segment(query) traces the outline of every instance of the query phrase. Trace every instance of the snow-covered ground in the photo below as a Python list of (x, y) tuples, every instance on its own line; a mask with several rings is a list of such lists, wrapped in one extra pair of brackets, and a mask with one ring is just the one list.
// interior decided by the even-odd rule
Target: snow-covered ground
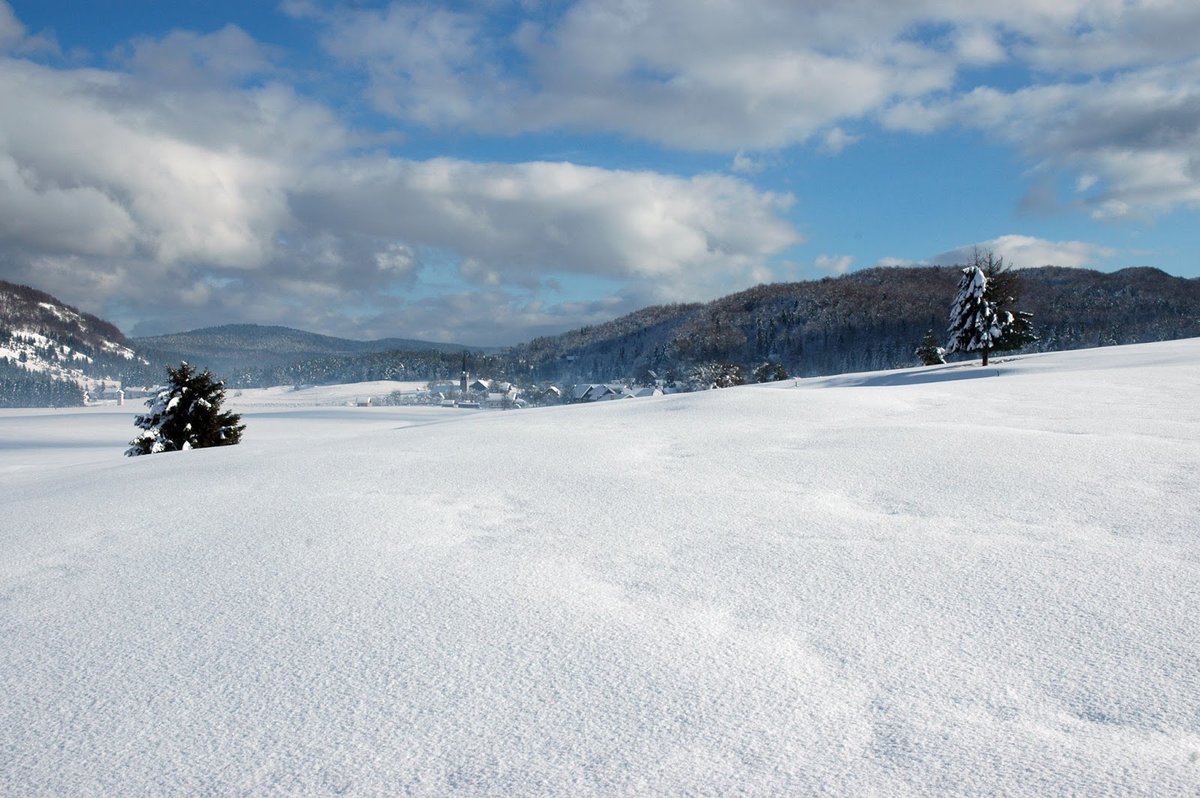
[(414, 394), (425, 389), (427, 382), (399, 381), (384, 380), (343, 385), (298, 387), (284, 386), (262, 389), (232, 389), (228, 391), (229, 401), (240, 408), (249, 408), (265, 406), (285, 406), (296, 407), (354, 405), (372, 399), (377, 401), (395, 392)]
[(273, 407), (230, 399), (249, 425), (242, 446), (122, 459), (137, 407), (0, 412), (0, 641), (0, 784), (5, 794), (736, 795), (1196, 795), (1200, 775), (1200, 339), (1010, 359), (984, 369), (958, 366), (840, 377), (587, 406), (491, 413), (423, 408)]

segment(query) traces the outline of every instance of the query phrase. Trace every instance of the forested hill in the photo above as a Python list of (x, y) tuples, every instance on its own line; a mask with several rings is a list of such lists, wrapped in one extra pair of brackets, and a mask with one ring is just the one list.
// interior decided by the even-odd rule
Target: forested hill
[(249, 324), (237, 324), (206, 328), (180, 333), (132, 339), (133, 345), (158, 362), (173, 363), (184, 360), (221, 374), (231, 374), (262, 368), (275, 370), (292, 364), (318, 359), (354, 357), (367, 354), (400, 351), (411, 352), (462, 352), (464, 345), (395, 338), (361, 341), (316, 334), (286, 327)]
[[(928, 329), (943, 339), (959, 275), (958, 267), (871, 268), (839, 277), (807, 282), (763, 285), (704, 304), (673, 305), (648, 308), (612, 321), (515, 347), (511, 354), (531, 379), (588, 380), (637, 375), (650, 368), (660, 375), (708, 361), (725, 361), (748, 367), (767, 361), (781, 362), (791, 374), (806, 376), (916, 365), (913, 353)], [(1014, 308), (1031, 312), (1040, 341), (1023, 351), (1046, 351), (1200, 336), (1200, 280), (1174, 277), (1154, 268), (1131, 268), (1112, 273), (1054, 267), (1019, 270), (1020, 296)]]
[[(875, 268), (817, 281), (758, 286), (708, 303), (648, 307), (606, 323), (538, 339), (506, 350), (471, 350), (471, 373), (516, 381), (569, 383), (657, 377), (684, 377), (698, 365), (729, 362), (749, 370), (767, 361), (779, 362), (791, 375), (808, 376), (916, 365), (915, 351), (927, 329), (943, 340), (960, 271), (954, 267)], [(161, 380), (165, 365), (184, 360), (211, 369), (231, 386), (333, 383), (383, 379), (418, 380), (457, 378), (464, 346), (398, 339), (352, 341), (280, 327), (235, 325), (127, 341), (113, 325), (82, 313), (33, 288), (0, 284), (0, 404), (58, 404), (82, 402), (81, 388), (104, 378), (141, 386)], [(1200, 280), (1173, 277), (1153, 268), (1132, 268), (1113, 273), (1046, 267), (1019, 271), (1020, 295), (1013, 308), (1031, 312), (1039, 341), (1024, 351), (1047, 351), (1200, 336)]]
[(101, 381), (139, 370), (143, 366), (120, 331), (112, 324), (61, 302), (49, 294), (27, 286), (0, 281), (0, 406), (82, 405), (84, 390)]

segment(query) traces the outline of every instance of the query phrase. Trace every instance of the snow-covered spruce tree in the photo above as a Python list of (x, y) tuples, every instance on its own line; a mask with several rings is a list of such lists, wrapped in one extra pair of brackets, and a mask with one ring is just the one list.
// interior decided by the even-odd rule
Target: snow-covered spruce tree
[(972, 264), (983, 268), (987, 281), (986, 298), (993, 304), (1002, 323), (1002, 333), (992, 344), (992, 351), (1013, 351), (1024, 347), (1039, 340), (1033, 329), (1032, 314), (1025, 311), (1009, 310), (1019, 298), (1021, 282), (1014, 270), (1005, 264), (1004, 260), (989, 251), (981, 253), (976, 251)]
[(756, 382), (761, 383), (786, 380), (790, 378), (785, 368), (782, 364), (772, 361), (768, 361), (763, 363), (754, 370), (753, 375)]
[(946, 351), (944, 347), (940, 346), (932, 330), (929, 330), (924, 337), (919, 348), (915, 351), (915, 355), (921, 360), (922, 364), (927, 366), (943, 364), (946, 364), (945, 355)]
[(982, 365), (987, 366), (989, 352), (1002, 334), (1005, 324), (994, 304), (987, 296), (987, 278), (983, 269), (978, 265), (971, 265), (963, 268), (956, 296), (952, 305), (950, 317), (948, 352), (969, 352), (980, 351), (982, 355)]
[(990, 351), (1010, 351), (1022, 348), (1038, 340), (1032, 325), (1032, 314), (1022, 311), (1011, 311), (1006, 309), (1016, 301), (1020, 282), (1013, 270), (991, 252), (975, 249), (971, 263), (965, 267), (951, 312), (950, 338), (946, 351), (982, 351), (982, 365), (986, 366)]
[(168, 385), (153, 398), (146, 401), (149, 412), (135, 416), (135, 425), (143, 431), (132, 441), (125, 454), (129, 456), (238, 444), (245, 428), (238, 414), (220, 410), (224, 399), (223, 383), (215, 380), (207, 369), (198, 373), (185, 361), (176, 369), (168, 368)]
[(689, 391), (699, 391), (731, 387), (745, 384), (745, 373), (741, 366), (729, 362), (722, 361), (697, 364), (690, 372), (687, 382)]
[(993, 344), (993, 351), (1010, 351), (1021, 349), (1030, 344), (1040, 340), (1034, 331), (1032, 323), (1032, 314), (1025, 311), (1017, 311), (1007, 314), (1010, 320), (1004, 329), (1001, 336)]

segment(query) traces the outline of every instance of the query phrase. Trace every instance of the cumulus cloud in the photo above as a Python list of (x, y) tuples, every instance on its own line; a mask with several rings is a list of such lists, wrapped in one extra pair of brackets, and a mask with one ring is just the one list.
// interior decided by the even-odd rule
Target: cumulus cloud
[(820, 150), (826, 154), (831, 155), (836, 155), (840, 153), (849, 146), (859, 141), (862, 137), (858, 135), (849, 134), (840, 127), (835, 127), (824, 134)]
[(815, 266), (818, 270), (838, 275), (844, 274), (848, 272), (853, 264), (854, 258), (848, 255), (835, 256), (822, 254), (815, 259)]
[(393, 3), (384, 9), (348, 8), (322, 13), (309, 6), (294, 6), (293, 13), (319, 16), (326, 26), (325, 45), (330, 52), (369, 75), (369, 97), (380, 110), (420, 123), (447, 123), (488, 131), (569, 128), (612, 131), (691, 149), (723, 151), (781, 146), (800, 141), (842, 119), (861, 117), (891, 99), (950, 87), (954, 73), (953, 58), (941, 48), (920, 46), (905, 35), (913, 20), (880, 8), (868, 13), (835, 5), (772, 0), (749, 4), (696, 4), (680, 0), (638, 4), (617, 0), (581, 0), (557, 15), (540, 13), (514, 23), (506, 33), (495, 32), (496, 20), (483, 12), (455, 12), (414, 4)]
[(30, 34), (23, 23), (19, 20), (6, 0), (0, 0), (0, 55), (6, 51), (22, 54), (48, 53), (53, 54), (59, 53), (59, 48), (52, 34), (44, 33)]
[(876, 267), (887, 268), (896, 268), (929, 265), (928, 261), (919, 261), (892, 256), (886, 256), (876, 261), (873, 265)]
[(950, 124), (979, 128), (1001, 141), (1015, 145), (1040, 164), (1077, 175), (1077, 189), (1082, 203), (1096, 218), (1117, 217), (1110, 209), (1121, 207), (1159, 213), (1179, 206), (1200, 207), (1200, 58), (1178, 67), (1143, 69), (1081, 83), (1036, 86), (1009, 92), (983, 87), (945, 103), (897, 108), (888, 119), (894, 127), (926, 130)]
[(970, 262), (975, 251), (991, 251), (1014, 268), (1026, 268), (1050, 265), (1073, 268), (1089, 267), (1096, 268), (1102, 261), (1118, 254), (1113, 248), (1081, 241), (1054, 241), (1028, 236), (1011, 234), (946, 251), (931, 258), (930, 262), (941, 265), (955, 265)]
[(1008, 17), (998, 24), (1010, 33), (1012, 56), (1043, 75), (1041, 80), (1016, 90), (980, 85), (963, 92), (913, 98), (895, 103), (880, 115), (886, 127), (925, 133), (947, 127), (973, 128), (1022, 151), (1040, 172), (1062, 172), (1076, 179), (1076, 204), (1097, 220), (1143, 219), (1181, 206), (1200, 208), (1200, 64), (1194, 44), (1200, 33), (1200, 6), (1190, 0), (1165, 0), (1110, 3), (1096, 1), (1063, 4), (1056, 14), (1042, 7), (1024, 18)]
[(0, 0), (0, 48), (9, 48), (20, 42), (25, 36), (25, 27), (15, 15), (7, 3)]
[[(119, 51), (119, 69), (62, 68), (19, 59), (0, 59), (0, 105), (23, 113), (0, 116), (0, 276), (36, 285), (145, 333), (245, 319), (362, 334), (369, 326), (389, 335), (452, 328), (416, 322), (418, 307), (434, 308), (433, 295), (476, 292), (498, 306), (483, 318), (502, 319), (492, 337), (524, 338), (520, 325), (570, 327), (604, 308), (632, 308), (642, 301), (707, 298), (770, 277), (769, 259), (801, 239), (785, 215), (792, 197), (758, 190), (740, 178), (713, 173), (689, 177), (581, 166), (566, 162), (480, 163), (459, 159), (412, 160), (385, 153), (362, 155), (369, 138), (348, 131), (328, 108), (277, 82), (270, 55), (236, 27), (204, 35), (173, 33), (158, 41), (140, 40)], [(611, 301), (582, 304), (556, 287), (563, 275), (594, 282)], [(410, 291), (423, 300), (386, 299)]]
[(1023, 40), (1014, 47), (1021, 58), (1038, 69), (1066, 73), (1099, 73), (1178, 60), (1189, 60), (1195, 56), (1197, 38), (1200, 34), (1200, 6), (1191, 0), (1134, 0), (1130, 2), (1107, 2), (1096, 0), (1092, 2), (1067, 4), (1070, 13), (1067, 24), (1053, 17), (1035, 21), (1023, 28), (1017, 19), (1008, 23), (1023, 33)]
[(270, 50), (257, 42), (239, 27), (231, 24), (211, 34), (201, 34), (189, 31), (172, 31), (162, 38), (143, 37), (118, 47), (112, 55), (132, 73), (152, 76), (156, 84), (179, 86), (207, 86), (269, 73), (275, 70)]
[[(1094, 219), (1132, 218), (1114, 212), (1120, 203), (1152, 213), (1198, 202), (1195, 40), (1200, 36), (1200, 6), (1191, 0), (1019, 0), (994, 5), (941, 0), (901, 3), (865, 0), (841, 3), (789, 0), (699, 4), (686, 0), (637, 3), (626, 0), (583, 0), (497, 12), (491, 3), (466, 4), (455, 9), (396, 1), (381, 9), (293, 2), (292, 12), (321, 21), (326, 49), (368, 77), (368, 95), (375, 107), (407, 123), (506, 133), (570, 129), (616, 133), (679, 148), (737, 153), (808, 143), (835, 156), (858, 138), (845, 130), (880, 120), (886, 128), (928, 133), (947, 127), (978, 128), (1024, 151), (1035, 165), (1099, 176), (1105, 185), (1082, 201)], [(1032, 71), (1034, 84), (1015, 91), (974, 82), (983, 68), (1009, 63)], [(744, 155), (737, 155), (735, 172), (752, 166)]]
[(361, 8), (324, 14), (309, 6), (284, 6), (293, 14), (319, 17), (329, 26), (323, 40), (328, 51), (345, 62), (363, 68), (369, 79), (368, 96), (378, 109), (428, 125), (454, 125), (495, 115), (502, 102), (506, 83), (493, 68), (493, 40), (484, 33), (480, 17), (434, 6), (396, 3), (380, 9)]
[[(802, 239), (787, 216), (793, 197), (758, 189), (745, 178), (782, 157), (772, 151), (801, 143), (834, 156), (877, 128), (930, 132), (948, 128), (979, 130), (1023, 154), (1051, 202), (1065, 185), (1066, 204), (1103, 221), (1136, 220), (1200, 202), (1200, 59), (1194, 55), (1200, 10), (1191, 0), (1016, 0), (1006, 3), (761, 0), (742, 4), (589, 0), (565, 3), (349, 4), (288, 0), (283, 9), (316, 28), (325, 49), (358, 78), (369, 103), (409, 132), (500, 133), (578, 131), (651, 141), (667, 147), (724, 153), (734, 174), (684, 176), (556, 162), (481, 163), (459, 158), (421, 159), (377, 148), (385, 138), (349, 129), (327, 104), (300, 95), (279, 55), (236, 26), (136, 39), (109, 52), (105, 69), (68, 68), (21, 58), (51, 40), (31, 34), (0, 0), (0, 92), (0, 107), (22, 110), (0, 116), (0, 270), (97, 310), (177, 329), (183, 319), (276, 321), (326, 330), (452, 331), (444, 313), (490, 313), (513, 335), (648, 301), (706, 298), (775, 276), (778, 256)], [(1091, 265), (1113, 254), (1090, 243), (1005, 236), (985, 244), (1018, 265)], [(995, 65), (1034, 76), (1024, 89), (975, 84)], [(821, 255), (817, 264), (834, 272), (850, 268), (849, 256)], [(591, 304), (561, 285), (593, 280)], [(351, 321), (334, 309), (361, 308)]]
[(293, 209), (300, 224), (308, 230), (323, 226), (379, 237), (398, 237), (421, 246), (451, 250), (512, 278), (531, 272), (555, 271), (648, 280), (662, 286), (703, 284), (706, 272), (743, 273), (800, 239), (796, 231), (777, 215), (791, 204), (791, 197), (758, 191), (739, 179), (709, 174), (686, 179), (649, 172), (631, 172), (559, 163), (488, 164), (449, 159), (414, 161), (386, 157), (344, 161), (311, 172), (293, 194)]
[[(230, 141), (219, 147), (177, 135), (170, 115), (121, 96), (128, 84), (118, 75), (87, 70), (62, 72), (24, 62), (0, 64), (0, 106), (23, 109), (21, 114), (0, 117), (0, 203), (8, 207), (5, 242), (8, 248), (40, 252), (57, 245), (80, 254), (142, 256), (162, 262), (197, 260), (224, 266), (252, 267), (268, 254), (271, 238), (286, 218), (286, 201), (279, 182), (284, 167), (264, 153), (252, 153)], [(248, 100), (243, 97), (224, 104), (224, 110), (236, 114)]]
[(963, 63), (971, 65), (989, 65), (1001, 62), (1007, 59), (1007, 52), (994, 31), (983, 28), (973, 28), (965, 27), (959, 29), (954, 36), (954, 47), (959, 58)]
[(906, 101), (954, 93), (961, 70), (997, 64), (1015, 57), (1036, 69), (1083, 75), (1191, 57), (1200, 27), (1200, 7), (1190, 0), (1026, 0), (988, 5), (942, 0), (902, 3), (863, 0), (841, 3), (788, 0), (765, 0), (736, 4), (664, 0), (650, 4), (616, 0), (580, 0), (574, 3), (496, 14), (488, 3), (453, 11), (425, 4), (394, 2), (384, 8), (340, 7), (325, 11), (310, 2), (284, 5), (294, 14), (321, 20), (327, 50), (368, 74), (370, 98), (378, 108), (405, 120), (491, 131), (540, 130), (563, 127), (616, 132), (683, 148), (724, 151), (787, 146), (852, 120), (883, 114), (912, 116), (926, 104), (910, 105)]
[(761, 173), (765, 168), (765, 164), (763, 160), (747, 154), (740, 149), (735, 155), (729, 168), (736, 173), (751, 175)]

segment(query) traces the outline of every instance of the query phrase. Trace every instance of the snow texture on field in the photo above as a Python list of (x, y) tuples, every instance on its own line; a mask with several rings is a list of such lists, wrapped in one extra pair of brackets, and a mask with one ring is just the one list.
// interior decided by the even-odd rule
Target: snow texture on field
[[(1200, 340), (1010, 359), (988, 368), (956, 366), (811, 380), (587, 406), (491, 413), (419, 408), (248, 409), (243, 445), (123, 460), (135, 409), (0, 413), (0, 469), (5, 483), (0, 549), (0, 777), (5, 794), (772, 795), (1196, 795), (1200, 780)], [(26, 449), (44, 451), (43, 460), (23, 467)]]

